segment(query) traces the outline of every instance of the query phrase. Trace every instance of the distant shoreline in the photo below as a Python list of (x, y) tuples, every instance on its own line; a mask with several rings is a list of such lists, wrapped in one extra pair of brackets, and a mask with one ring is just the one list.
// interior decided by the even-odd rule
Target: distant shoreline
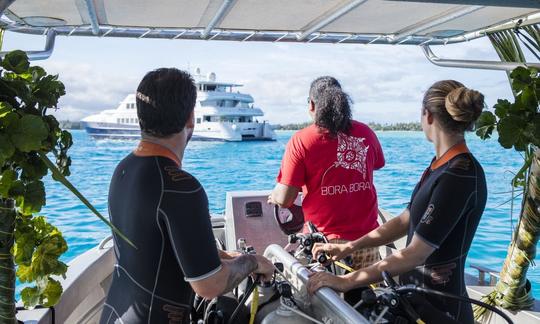
[[(398, 123), (388, 124), (372, 123), (368, 123), (368, 126), (375, 131), (422, 131), (421, 124), (417, 122), (411, 122), (407, 123)], [(276, 130), (299, 130), (304, 128), (310, 125), (312, 123), (305, 122), (307, 123), (287, 124), (285, 125), (277, 124), (272, 127)], [(61, 129), (68, 129), (73, 130), (82, 129), (81, 121), (71, 121), (59, 121)]]
[[(380, 124), (381, 123), (368, 123), (368, 126), (375, 131), (422, 131), (421, 124), (418, 122), (408, 122), (406, 123)], [(312, 124), (307, 122), (305, 123), (290, 124), (282, 125), (278, 124), (273, 126), (275, 130), (299, 130), (304, 128)]]

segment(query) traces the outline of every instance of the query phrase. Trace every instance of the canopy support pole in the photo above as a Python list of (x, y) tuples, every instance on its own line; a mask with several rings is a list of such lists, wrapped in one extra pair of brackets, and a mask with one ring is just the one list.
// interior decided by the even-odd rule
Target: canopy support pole
[(234, 5), (235, 0), (224, 0), (221, 6), (215, 15), (201, 34), (200, 38), (206, 39), (215, 27), (224, 19), (228, 12), (231, 7), (232, 9), (233, 3)]
[(431, 49), (429, 45), (423, 45), (419, 47), (421, 47), (426, 58), (432, 63), (439, 66), (446, 67), (465, 68), (478, 69), (495, 70), (510, 71), (520, 66), (527, 66), (531, 67), (540, 68), (540, 63), (527, 63), (511, 62), (491, 61), (471, 60), (451, 59), (447, 59), (441, 58), (435, 55)]
[(15, 0), (0, 0), (0, 17), (2, 16), (4, 12)]
[(97, 14), (93, 0), (85, 0), (86, 6), (88, 11), (89, 19), (90, 17), (90, 22), (92, 29), (92, 33), (95, 35), (99, 35), (100, 29), (100, 27), (98, 19)]
[[(44, 60), (50, 57), (54, 49), (56, 34), (55, 30), (51, 28), (47, 31), (45, 47), (44, 50), (38, 51), (26, 51), (27, 57), (28, 55), (29, 60)], [(3, 57), (9, 52), (3, 51), (1, 52), (0, 53), (0, 57), (4, 58)]]
[(424, 31), (442, 24), (456, 19), (484, 8), (484, 6), (465, 6), (467, 7), (462, 7), (455, 10), (455, 9), (448, 13), (448, 11), (444, 14), (429, 20), (424, 21), (417, 24), (405, 28), (401, 31), (394, 35), (392, 39), (393, 43), (398, 43), (407, 37), (412, 36), (420, 32)]
[(314, 24), (310, 28), (304, 31), (297, 39), (301, 41), (305, 40), (308, 36), (324, 27), (328, 25), (334, 21), (367, 1), (368, 0), (355, 0), (342, 7), (331, 13), (327, 16), (317, 21), (312, 22), (309, 24)]

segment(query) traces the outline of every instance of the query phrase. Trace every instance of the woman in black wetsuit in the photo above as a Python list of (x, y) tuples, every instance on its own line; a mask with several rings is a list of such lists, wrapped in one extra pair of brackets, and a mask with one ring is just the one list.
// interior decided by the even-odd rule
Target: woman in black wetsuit
[[(313, 273), (307, 286), (311, 293), (324, 286), (330, 287), (340, 291), (345, 291), (381, 281), (381, 271), (387, 271), (393, 275), (400, 275), (402, 284), (414, 284), (449, 293), (463, 296), (467, 295), (464, 279), (464, 267), (466, 257), (486, 203), (487, 193), (485, 177), (482, 167), (469, 151), (465, 143), (464, 132), (472, 129), (484, 106), (484, 97), (481, 93), (467, 88), (457, 81), (447, 80), (437, 82), (430, 87), (424, 95), (421, 120), (423, 130), (427, 138), (434, 146), (435, 156), (421, 177), (413, 192), (408, 206), (400, 215), (355, 241), (344, 244), (315, 244), (313, 254), (328, 253), (334, 261), (340, 260), (358, 249), (385, 245), (407, 235), (407, 246), (381, 261), (369, 267), (341, 276), (334, 276), (325, 272)], [(437, 308), (461, 323), (473, 323), (472, 308), (469, 304), (447, 299), (430, 297), (429, 301)]]

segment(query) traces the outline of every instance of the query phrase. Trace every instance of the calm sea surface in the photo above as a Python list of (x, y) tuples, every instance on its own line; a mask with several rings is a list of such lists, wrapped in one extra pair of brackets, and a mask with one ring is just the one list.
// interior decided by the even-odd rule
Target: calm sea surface
[[(209, 197), (211, 213), (223, 213), (225, 206), (226, 191), (269, 189), (273, 187), (285, 146), (293, 132), (278, 132), (278, 140), (274, 142), (223, 143), (219, 142), (191, 142), (185, 154), (184, 169), (196, 176), (204, 186)], [(503, 204), (511, 199), (510, 179), (520, 164), (521, 156), (513, 151), (505, 150), (494, 140), (483, 142), (472, 133), (468, 138), (468, 145), (485, 169), (489, 193), (488, 203), (467, 260), (469, 264), (478, 264), (497, 270), (501, 268), (511, 236), (512, 228), (510, 203)], [(429, 163), (433, 155), (432, 147), (420, 132), (379, 132), (378, 136), (382, 144), (386, 158), (386, 166), (374, 175), (380, 206), (395, 214), (401, 212), (407, 203), (411, 193), (423, 170)], [(88, 137), (84, 131), (73, 131), (74, 144), (70, 152), (73, 161), (71, 181), (94, 205), (103, 215), (107, 215), (107, 197), (110, 178), (117, 163), (134, 148), (136, 141), (96, 141)], [(61, 229), (69, 244), (69, 250), (62, 258), (67, 261), (95, 246), (101, 240), (110, 234), (109, 230), (70, 193), (61, 185), (48, 178), (46, 182), (47, 194), (47, 205), (41, 212), (55, 225)], [(536, 297), (540, 297), (540, 270), (532, 268), (528, 272)], [(519, 197), (514, 212), (513, 225), (519, 212)]]

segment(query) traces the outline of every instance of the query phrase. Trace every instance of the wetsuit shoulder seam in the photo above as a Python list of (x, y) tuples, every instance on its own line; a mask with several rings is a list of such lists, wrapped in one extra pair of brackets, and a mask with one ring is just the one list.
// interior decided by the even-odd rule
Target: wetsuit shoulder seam
[(462, 175), (451, 172), (447, 170), (443, 171), (443, 174), (447, 174), (452, 176), (464, 178), (477, 178), (477, 176), (475, 175)]

